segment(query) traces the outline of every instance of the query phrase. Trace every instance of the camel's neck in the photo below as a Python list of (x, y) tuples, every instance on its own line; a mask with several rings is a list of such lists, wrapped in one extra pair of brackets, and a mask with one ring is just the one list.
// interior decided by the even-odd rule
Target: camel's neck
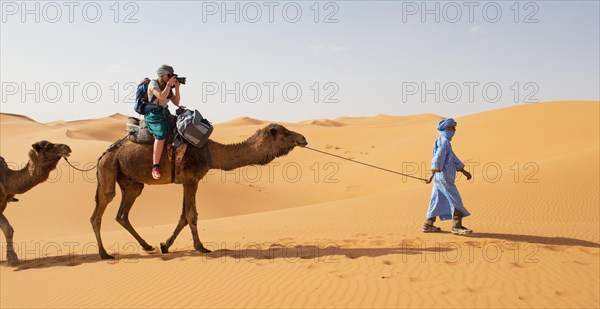
[(249, 140), (239, 143), (226, 145), (210, 140), (209, 140), (208, 145), (211, 156), (211, 160), (210, 169), (219, 169), (228, 171), (245, 166), (252, 165), (263, 165), (272, 161), (276, 156), (272, 154), (266, 149)]
[(7, 192), (11, 194), (21, 194), (31, 189), (35, 186), (46, 180), (49, 176), (51, 169), (44, 166), (38, 166), (30, 159), (24, 168), (17, 170), (10, 170), (7, 177), (9, 181), (3, 184)]

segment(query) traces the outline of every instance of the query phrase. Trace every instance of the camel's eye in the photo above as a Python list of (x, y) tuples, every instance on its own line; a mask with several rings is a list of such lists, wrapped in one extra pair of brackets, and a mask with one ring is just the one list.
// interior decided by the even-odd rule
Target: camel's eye
[(285, 130), (283, 133), (283, 135), (287, 137), (288, 136), (290, 135), (290, 131), (289, 130)]

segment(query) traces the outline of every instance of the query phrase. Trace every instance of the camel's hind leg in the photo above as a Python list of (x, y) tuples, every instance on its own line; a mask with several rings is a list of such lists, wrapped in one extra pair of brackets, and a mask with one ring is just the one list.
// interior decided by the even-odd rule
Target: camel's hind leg
[(198, 236), (197, 221), (198, 214), (196, 208), (196, 194), (198, 186), (198, 183), (184, 184), (184, 201), (187, 221), (190, 227), (193, 236), (194, 246), (195, 250), (204, 253), (208, 253), (212, 251), (207, 249), (203, 245)]
[(98, 181), (96, 195), (95, 199), (96, 203), (95, 209), (90, 219), (97, 241), (98, 245), (99, 254), (102, 259), (113, 259), (114, 257), (108, 254), (105, 249), (102, 242), (100, 233), (102, 217), (108, 204), (112, 201), (115, 196), (115, 191), (117, 171), (115, 167), (108, 166), (101, 158), (98, 165), (97, 180)]
[(123, 227), (129, 231), (132, 235), (139, 243), (145, 251), (152, 251), (155, 249), (147, 243), (135, 230), (131, 224), (128, 217), (131, 209), (136, 199), (141, 193), (145, 185), (141, 183), (134, 182), (126, 178), (120, 178), (117, 180), (122, 192), (122, 198), (121, 203), (116, 219)]
[(6, 199), (2, 199), (0, 202), (0, 228), (3, 232), (5, 236), (7, 243), (7, 263), (11, 266), (15, 266), (19, 264), (19, 260), (14, 250), (13, 243), (13, 238), (14, 230), (9, 223), (7, 219), (3, 214), (4, 209), (5, 210), (7, 203)]
[(168, 253), (168, 251), (170, 247), (174, 242), (178, 235), (184, 227), (188, 224), (187, 217), (187, 212), (185, 203), (184, 199), (182, 210), (182, 215), (181, 213), (180, 219), (172, 235), (169, 239), (166, 240), (166, 242), (160, 244), (161, 253)]

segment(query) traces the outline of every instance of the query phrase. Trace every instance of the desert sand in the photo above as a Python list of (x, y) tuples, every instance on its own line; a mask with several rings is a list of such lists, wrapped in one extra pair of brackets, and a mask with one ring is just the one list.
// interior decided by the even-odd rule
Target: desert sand
[[(452, 147), (475, 177), (470, 182), (462, 177), (456, 181), (465, 204), (472, 214), (463, 222), (476, 232), (466, 237), (449, 234), (450, 221), (437, 221), (444, 233), (423, 234), (421, 230), (432, 187), (418, 181), (298, 148), (267, 166), (246, 168), (231, 172), (213, 171), (202, 182), (197, 196), (200, 238), (213, 253), (205, 255), (194, 252), (190, 231), (186, 227), (168, 254), (143, 252), (131, 235), (115, 221), (120, 195), (107, 207), (102, 226), (105, 247), (118, 258), (112, 261), (100, 260), (89, 219), (94, 207), (95, 171), (84, 173), (73, 171), (63, 160), (47, 182), (37, 186), (4, 211), (15, 230), (15, 242), (22, 264), (16, 268), (7, 266), (4, 236), (0, 256), (0, 308), (39, 308), (286, 307), (542, 307), (553, 308), (578, 307), (599, 308), (600, 281), (600, 220), (599, 216), (600, 102), (563, 101), (522, 105), (456, 118), (458, 125)], [(305, 136), (311, 147), (426, 178), (439, 115), (424, 114), (411, 116), (344, 117), (281, 124)], [(69, 160), (82, 168), (91, 167), (110, 144), (125, 135), (126, 116), (119, 114), (104, 118), (68, 122), (38, 123), (24, 116), (0, 114), (0, 154), (15, 168), (25, 165), (30, 144), (43, 139), (69, 145), (73, 151)], [(156, 246), (170, 235), (180, 215), (182, 191), (179, 185), (147, 186), (129, 216), (134, 226), (145, 239)], [(212, 139), (222, 142), (239, 142), (270, 121), (245, 117), (217, 124)]]

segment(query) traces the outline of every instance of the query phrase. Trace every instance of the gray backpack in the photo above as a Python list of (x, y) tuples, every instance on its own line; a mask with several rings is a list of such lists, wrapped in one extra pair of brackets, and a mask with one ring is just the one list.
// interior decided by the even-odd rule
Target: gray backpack
[(196, 147), (201, 148), (208, 140), (213, 130), (212, 124), (201, 115), (199, 111), (186, 110), (177, 116), (176, 127), (179, 134), (182, 137), (192, 145)]

